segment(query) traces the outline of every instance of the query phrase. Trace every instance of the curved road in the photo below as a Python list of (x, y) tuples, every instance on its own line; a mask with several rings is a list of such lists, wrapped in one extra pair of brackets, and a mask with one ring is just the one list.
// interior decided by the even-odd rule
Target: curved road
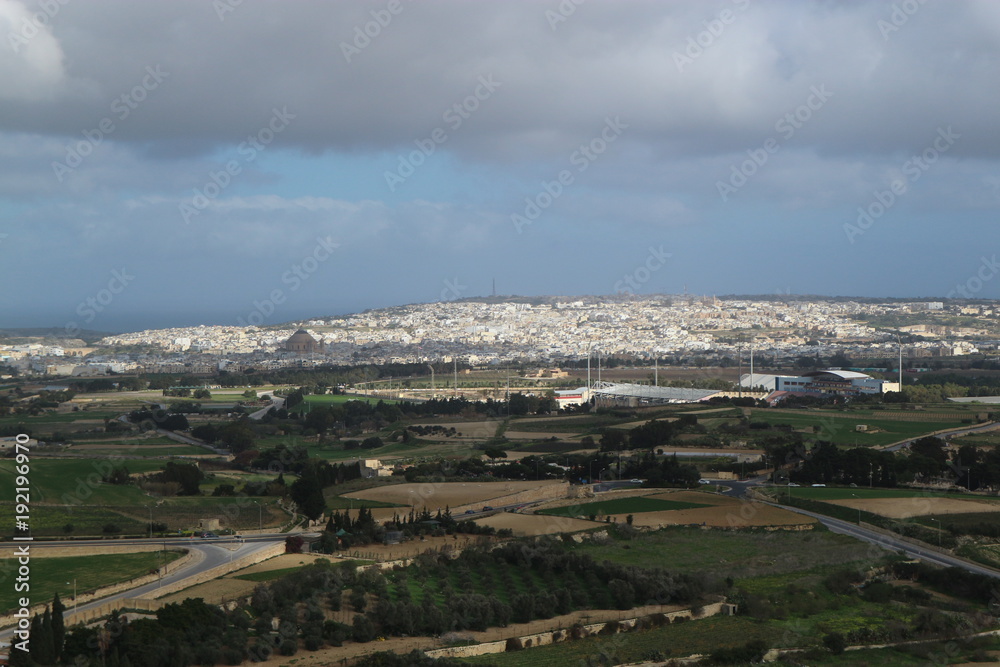
[[(83, 611), (95, 608), (107, 602), (125, 598), (136, 598), (155, 591), (160, 587), (178, 582), (218, 566), (250, 555), (286, 538), (288, 534), (266, 534), (246, 538), (242, 541), (229, 537), (214, 539), (171, 538), (154, 540), (154, 544), (188, 548), (194, 555), (195, 560), (155, 582), (79, 605), (76, 610)], [(53, 549), (62, 547), (97, 546), (150, 545), (149, 539), (130, 539), (126, 540), (106, 540), (30, 542), (32, 552), (44, 549)], [(0, 629), (0, 642), (9, 642), (13, 634), (13, 628)], [(67, 606), (66, 617), (73, 613), (74, 608), (69, 596), (61, 596)], [(15, 547), (26, 543), (2, 543), (2, 548)], [(36, 600), (32, 604), (46, 603), (50, 600)]]

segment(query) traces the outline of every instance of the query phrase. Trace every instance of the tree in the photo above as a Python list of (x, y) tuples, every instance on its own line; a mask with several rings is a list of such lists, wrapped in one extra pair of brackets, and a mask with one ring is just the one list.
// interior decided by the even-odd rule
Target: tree
[(286, 537), (285, 545), (285, 552), (291, 554), (302, 553), (302, 548), (305, 540), (300, 536), (296, 535)]
[(484, 450), (484, 454), (493, 461), (497, 459), (504, 459), (507, 457), (507, 453), (501, 449), (496, 447), (488, 447)]
[(290, 486), (290, 496), (297, 506), (299, 511), (311, 520), (316, 520), (326, 511), (326, 504), (323, 492), (323, 488), (312, 468), (307, 468), (303, 475)]
[(823, 644), (829, 651), (835, 655), (839, 655), (843, 653), (847, 646), (847, 642), (845, 638), (841, 633), (834, 632), (828, 634), (823, 637)]
[(369, 642), (375, 639), (375, 628), (373, 623), (368, 617), (360, 614), (354, 616), (352, 637), (354, 641), (360, 643)]
[(57, 592), (54, 596), (52, 604), (52, 631), (55, 656), (57, 660), (62, 656), (63, 647), (65, 638), (65, 627), (63, 614), (66, 610)]

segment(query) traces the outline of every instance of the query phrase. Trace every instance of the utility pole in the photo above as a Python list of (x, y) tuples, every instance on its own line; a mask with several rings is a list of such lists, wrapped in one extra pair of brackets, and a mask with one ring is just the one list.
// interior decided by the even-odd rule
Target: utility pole
[(738, 360), (738, 397), (742, 399), (742, 335), (739, 335), (737, 340)]
[(903, 386), (903, 379), (902, 356), (902, 347), (900, 335), (896, 333), (898, 348), (898, 361), (899, 365), (898, 372), (898, 378), (899, 390), (902, 394)]

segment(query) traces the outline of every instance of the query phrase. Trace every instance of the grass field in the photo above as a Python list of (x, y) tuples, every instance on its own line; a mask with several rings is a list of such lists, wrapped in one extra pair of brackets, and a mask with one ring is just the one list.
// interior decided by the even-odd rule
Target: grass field
[(539, 511), (536, 513), (556, 516), (577, 517), (586, 517), (592, 515), (620, 515), (649, 512), (690, 509), (706, 507), (710, 505), (688, 502), (667, 500), (638, 496), (559, 507)]
[(596, 449), (596, 445), (586, 446), (577, 441), (570, 442), (541, 442), (526, 444), (517, 443), (510, 446), (509, 449), (515, 449), (520, 452), (539, 454), (560, 454), (570, 452), (578, 451), (582, 449)]
[[(144, 445), (135, 448), (129, 447), (127, 451), (130, 456), (137, 457), (157, 458), (177, 456), (202, 456), (213, 454), (203, 447), (190, 446), (178, 444), (168, 446)], [(106, 448), (96, 447), (83, 449), (75, 448), (75, 452), (95, 457), (109, 457), (123, 454), (123, 448), (113, 446)]]
[[(799, 413), (784, 412), (776, 413), (766, 410), (754, 410), (750, 418), (751, 422), (765, 422), (772, 425), (786, 424), (797, 430), (819, 428), (815, 437), (844, 446), (881, 446), (940, 430), (963, 426), (962, 420), (944, 421), (935, 420), (917, 421), (907, 421), (881, 416), (874, 411), (867, 414), (847, 413), (824, 411), (803, 411)], [(858, 425), (867, 425), (869, 430), (878, 429), (878, 432), (857, 432), (854, 428)]]
[[(30, 596), (32, 603), (50, 602), (57, 591), (62, 601), (68, 608), (72, 609), (73, 581), (77, 583), (77, 594), (81, 595), (101, 587), (128, 580), (148, 573), (166, 562), (171, 562), (181, 556), (177, 551), (51, 558), (35, 558), (31, 560)], [(0, 586), (0, 610), (8, 611), (16, 606), (16, 598), (24, 594), (15, 592), (14, 587), (10, 585), (16, 565), (16, 559), (7, 558), (0, 560), (0, 580), (6, 580), (7, 584)]]
[(304, 401), (311, 406), (322, 406), (345, 403), (349, 401), (356, 400), (362, 401), (373, 404), (382, 401), (387, 404), (393, 404), (401, 402), (399, 400), (367, 396), (336, 394), (323, 394), (321, 395), (308, 395), (304, 397)]
[[(75, 502), (68, 495), (88, 504), (120, 505), (149, 503), (149, 498), (135, 486), (105, 484), (100, 482), (101, 473), (111, 470), (111, 465), (123, 465), (133, 473), (159, 470), (165, 465), (165, 461), (134, 459), (111, 460), (105, 459), (49, 459), (31, 458), (30, 473), (31, 503), (60, 503)], [(15, 484), (15, 461), (3, 459), (0, 463), (0, 498), (13, 500)]]
[(670, 571), (691, 573), (709, 571), (721, 577), (728, 576), (738, 577), (769, 576), (777, 573), (807, 571), (819, 566), (847, 564), (869, 560), (866, 551), (852, 538), (819, 529), (804, 532), (751, 530), (730, 531), (702, 530), (697, 528), (677, 527), (640, 534), (631, 539), (611, 539), (602, 543), (588, 542), (566, 547), (588, 554), (597, 562), (608, 560), (626, 565), (649, 567), (662, 567)]
[(301, 566), (292, 567), (247, 573), (240, 575), (234, 575), (232, 578), (248, 581), (259, 582), (273, 581), (286, 575), (291, 574), (300, 570)]

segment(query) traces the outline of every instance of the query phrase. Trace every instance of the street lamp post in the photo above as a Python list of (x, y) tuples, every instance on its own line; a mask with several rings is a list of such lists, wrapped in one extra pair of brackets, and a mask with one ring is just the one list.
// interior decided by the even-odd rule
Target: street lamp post
[[(77, 612), (77, 580), (75, 577), (73, 580), (73, 602), (74, 600), (73, 612), (74, 616)], [(69, 584), (69, 582), (66, 582), (67, 587)]]
[(253, 503), (258, 506), (259, 514), (259, 524), (258, 528), (259, 532), (262, 532), (262, 507), (260, 503), (254, 499)]

